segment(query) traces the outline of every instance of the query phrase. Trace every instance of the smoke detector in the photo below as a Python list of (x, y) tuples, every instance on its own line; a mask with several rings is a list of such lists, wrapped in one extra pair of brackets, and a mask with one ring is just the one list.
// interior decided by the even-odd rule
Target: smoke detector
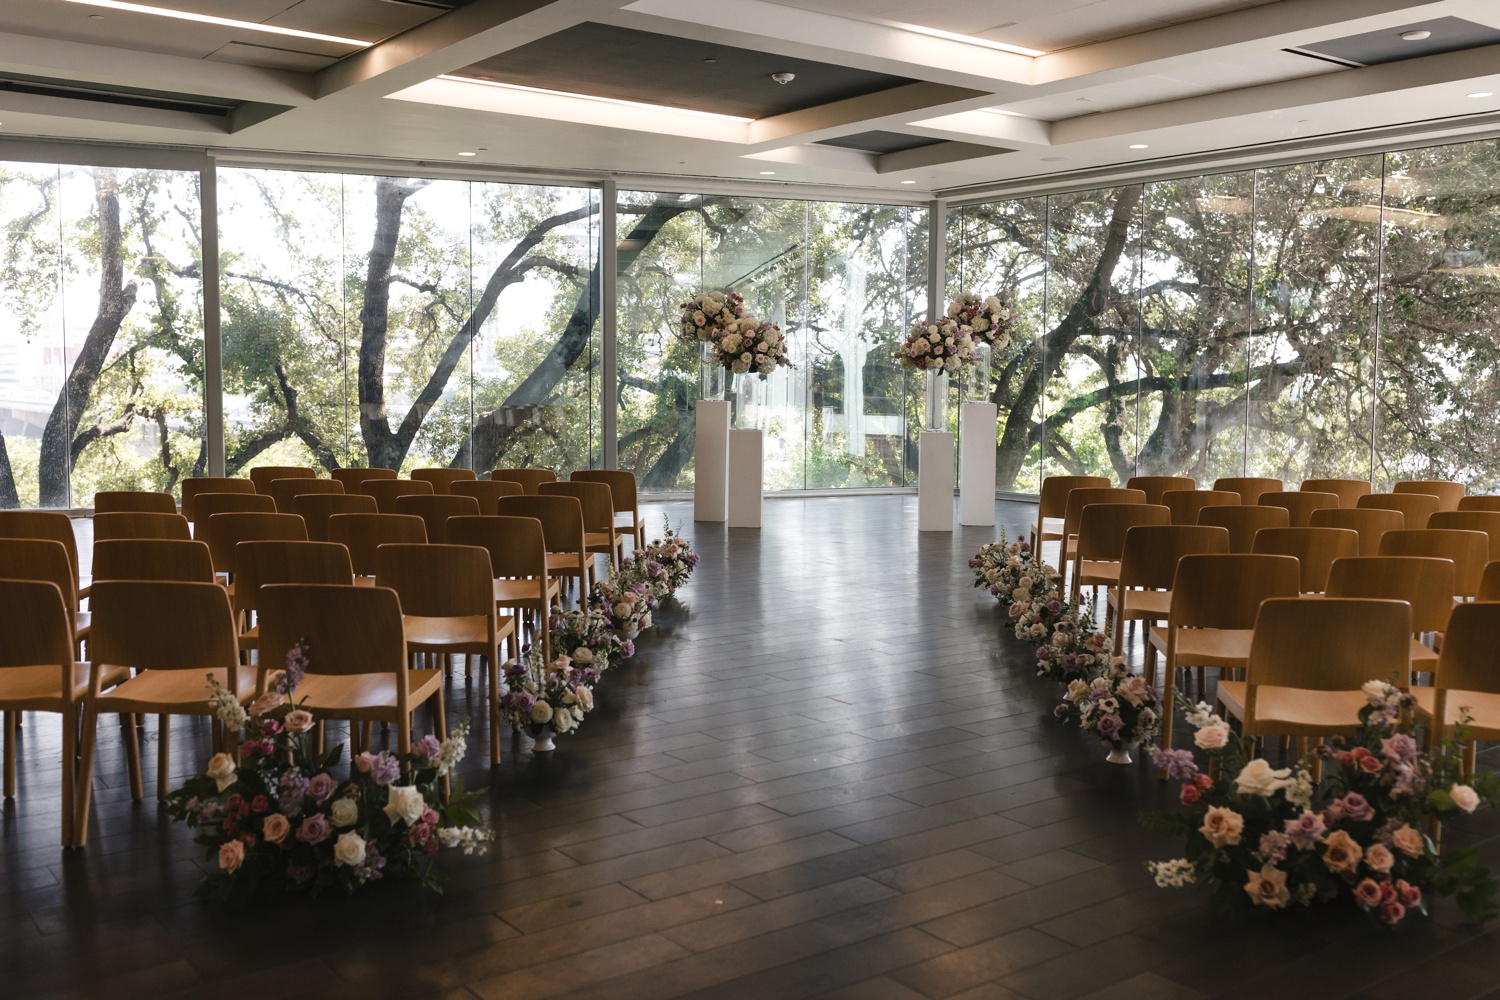
[(785, 85), (791, 83), (795, 78), (795, 74), (790, 72), (779, 72), (771, 74), (772, 80), (781, 85)]

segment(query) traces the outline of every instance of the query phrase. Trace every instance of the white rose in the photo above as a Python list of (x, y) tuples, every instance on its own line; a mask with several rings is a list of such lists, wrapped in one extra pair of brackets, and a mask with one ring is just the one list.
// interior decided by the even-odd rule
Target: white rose
[(575, 662), (586, 665), (593, 661), (594, 655), (591, 650), (586, 647), (579, 647), (572, 652), (572, 658)]
[(574, 705), (577, 701), (577, 696), (576, 692), (570, 691), (563, 696), (563, 701), (564, 705)]
[(540, 725), (544, 725), (553, 721), (553, 711), (550, 705), (543, 701), (539, 701), (530, 709), (530, 718), (532, 723)]
[(345, 797), (340, 797), (333, 802), (330, 808), (330, 820), (337, 829), (354, 825), (358, 820), (358, 805), (355, 800)]
[(388, 801), (383, 810), (393, 824), (399, 820), (405, 821), (410, 826), (414, 825), (421, 817), (426, 808), (426, 803), (418, 787), (393, 785), (388, 787)]
[(233, 756), (225, 753), (218, 753), (213, 756), (206, 771), (207, 776), (214, 779), (220, 792), (235, 782), (236, 766)]
[(1066, 696), (1068, 700), (1075, 702), (1079, 702), (1087, 698), (1090, 689), (1088, 684), (1080, 679), (1075, 679), (1069, 682)]
[(624, 602), (613, 604), (612, 611), (617, 618), (626, 618), (630, 616), (633, 610), (631, 605)]
[(334, 857), (338, 865), (354, 867), (363, 863), (366, 856), (366, 841), (355, 832), (351, 830), (341, 835), (334, 846)]
[(650, 612), (648, 611), (640, 618), (639, 627), (644, 630), (652, 627), (653, 624)]
[(1449, 791), (1450, 796), (1457, 807), (1467, 813), (1473, 813), (1480, 804), (1480, 798), (1474, 789), (1468, 785), (1454, 784)]
[(566, 709), (561, 709), (555, 713), (552, 720), (552, 724), (556, 731), (560, 734), (569, 732), (573, 727), (574, 721), (571, 712)]
[(1386, 700), (1390, 685), (1380, 680), (1371, 680), (1362, 685), (1362, 691), (1372, 704), (1383, 704)]
[(1196, 746), (1201, 749), (1208, 750), (1220, 749), (1226, 745), (1229, 731), (1227, 725), (1208, 725), (1196, 731), (1194, 735), (1194, 741)]
[(584, 686), (579, 686), (576, 691), (579, 707), (585, 712), (590, 711), (594, 708), (594, 703), (591, 688)]
[(1237, 791), (1242, 795), (1257, 795), (1263, 797), (1268, 797), (1291, 784), (1291, 769), (1272, 769), (1269, 763), (1263, 758), (1257, 758), (1250, 761), (1241, 771), (1236, 779)]

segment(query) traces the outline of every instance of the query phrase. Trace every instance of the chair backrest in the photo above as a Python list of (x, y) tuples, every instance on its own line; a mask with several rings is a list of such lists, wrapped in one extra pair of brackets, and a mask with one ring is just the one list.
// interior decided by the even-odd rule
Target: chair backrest
[(1229, 553), (1252, 553), (1255, 534), (1265, 528), (1282, 528), (1290, 526), (1290, 513), (1286, 508), (1278, 506), (1250, 506), (1234, 504), (1210, 506), (1201, 509), (1198, 514), (1198, 525), (1222, 527), (1229, 532)]
[(194, 500), (198, 495), (208, 493), (222, 494), (231, 493), (240, 493), (251, 494), (255, 493), (255, 486), (250, 480), (242, 478), (218, 477), (190, 477), (182, 481), (181, 490), (182, 502), (180, 511), (192, 523), (197, 524), (197, 516)]
[(1452, 529), (1434, 529), (1418, 530), (1406, 529), (1389, 532), (1382, 538), (1380, 554), (1387, 556), (1421, 556), (1451, 559), (1455, 566), (1454, 596), (1473, 599), (1478, 594), (1489, 551), (1489, 536), (1483, 532)]
[(61, 543), (67, 552), (76, 582), (78, 576), (78, 561), (76, 536), (70, 518), (63, 513), (52, 511), (18, 510), (0, 510), (0, 538), (26, 538), (49, 539)]
[(1429, 518), (1428, 530), (1456, 530), (1481, 531), (1488, 535), (1490, 541), (1486, 562), (1500, 559), (1500, 511), (1464, 510), (1440, 511)]
[(542, 525), (546, 547), (549, 553), (576, 553), (584, 551), (584, 524), (581, 504), (575, 496), (530, 496), (501, 498), (498, 502), (499, 515), (537, 519)]
[(0, 669), (18, 667), (57, 666), (60, 671), (60, 689), (71, 702), (74, 690), (72, 680), (75, 651), (73, 619), (63, 594), (55, 584), (46, 580), (6, 578), (0, 573)]
[(260, 588), (268, 584), (307, 583), (352, 586), (354, 581), (348, 548), (338, 543), (303, 541), (257, 541), (241, 541), (237, 547), (234, 605), (238, 612), (258, 610)]
[(1134, 476), (1127, 480), (1125, 487), (1129, 489), (1137, 489), (1146, 493), (1146, 503), (1156, 505), (1163, 504), (1162, 495), (1169, 491), (1181, 491), (1196, 490), (1197, 486), (1196, 480), (1190, 477), (1168, 476)]
[(237, 547), (240, 542), (262, 540), (307, 541), (306, 525), (298, 515), (258, 512), (232, 512), (215, 514), (202, 525), (201, 537), (208, 544), (215, 572), (232, 574), (236, 573), (236, 559)]
[(207, 544), (200, 540), (119, 539), (95, 542), (93, 550), (92, 580), (149, 580), (210, 583), (214, 581), (213, 565)]
[(1411, 604), (1413, 633), (1443, 631), (1453, 606), (1454, 566), (1451, 560), (1438, 558), (1402, 556), (1360, 557), (1335, 560), (1331, 570), (1326, 593), (1328, 597), (1402, 600)]
[(1212, 506), (1240, 505), (1240, 494), (1228, 491), (1168, 491), (1163, 494), (1162, 502), (1172, 513), (1172, 524), (1192, 526), (1200, 523), (1199, 516), (1202, 510)]
[(343, 484), (336, 480), (328, 479), (312, 479), (300, 477), (273, 480), (265, 491), (275, 501), (278, 512), (291, 513), (294, 498), (301, 495), (330, 494), (343, 495), (345, 491)]
[(1242, 630), (1253, 628), (1260, 604), (1270, 598), (1299, 596), (1299, 572), (1297, 560), (1288, 556), (1245, 554), (1184, 555), (1179, 561), (1172, 586), (1169, 627), (1209, 628)]
[(412, 515), (369, 513), (334, 514), (328, 519), (327, 531), (328, 541), (344, 545), (349, 552), (355, 575), (373, 577), (376, 573), (375, 551), (380, 545), (389, 544), (425, 543), (427, 539), (425, 523), (422, 518)]
[(1354, 508), (1357, 504), (1358, 497), (1372, 493), (1372, 485), (1369, 481), (1349, 479), (1309, 479), (1302, 482), (1301, 489), (1310, 492), (1332, 493), (1338, 497), (1340, 508)]
[(1108, 488), (1112, 485), (1108, 477), (1090, 476), (1047, 476), (1042, 482), (1038, 505), (1038, 524), (1042, 518), (1061, 518), (1065, 515), (1068, 496), (1073, 489), (1088, 488)]
[(1118, 488), (1087, 488), (1076, 488), (1069, 492), (1064, 511), (1064, 522), (1063, 533), (1065, 537), (1078, 534), (1078, 526), (1082, 511), (1087, 506), (1097, 504), (1145, 504), (1145, 495), (1143, 491)]
[(555, 482), (557, 477), (553, 471), (548, 469), (514, 468), (499, 468), (491, 470), (490, 479), (495, 480), (515, 482), (522, 486), (527, 495), (535, 495), (540, 484), (546, 482)]
[(308, 673), (329, 675), (394, 674), (398, 677), (398, 706), (407, 692), (407, 657), (401, 604), (395, 592), (386, 588), (315, 584), (273, 584), (261, 588), (259, 619), (260, 636), (258, 645), (268, 667), (283, 662), (287, 652), (305, 640), (308, 646)]
[(571, 473), (569, 477), (571, 481), (604, 483), (610, 487), (615, 513), (628, 513), (635, 512), (639, 506), (637, 481), (634, 473), (628, 470), (578, 470)]
[(1399, 494), (1422, 494), (1436, 496), (1439, 501), (1439, 510), (1448, 511), (1457, 510), (1459, 503), (1466, 494), (1466, 485), (1460, 482), (1448, 481), (1424, 480), (1426, 481), (1398, 481), (1392, 488), (1392, 492)]
[(423, 481), (401, 480), (387, 480), (366, 480), (359, 485), (356, 492), (374, 497), (379, 513), (397, 513), (396, 502), (400, 497), (416, 495), (434, 495), (433, 484)]
[(89, 597), (92, 620), (90, 639), (91, 657), (95, 663), (144, 669), (195, 670), (227, 669), (233, 682), (239, 661), (236, 631), (227, 592), (217, 584), (174, 581), (113, 581), (96, 582)]
[(94, 537), (96, 541), (130, 538), (189, 540), (192, 536), (187, 519), (179, 514), (131, 512), (97, 514), (94, 518)]
[(207, 521), (213, 516), (224, 513), (276, 513), (276, 505), (274, 499), (267, 495), (250, 492), (235, 492), (231, 493), (202, 493), (198, 494), (193, 505), (194, 514), (190, 520), (196, 532), (201, 532)]
[(412, 471), (410, 477), (414, 481), (425, 481), (431, 483), (435, 494), (440, 495), (452, 494), (452, 485), (458, 482), (477, 480), (473, 470), (452, 468), (420, 468)]
[(262, 466), (249, 469), (249, 476), (257, 493), (268, 494), (270, 484), (276, 480), (290, 478), (316, 478), (315, 470), (308, 467), (270, 466)]
[(492, 571), (497, 578), (527, 578), (540, 579), (546, 577), (546, 546), (541, 522), (533, 517), (488, 516), (463, 516), (450, 518), (448, 524), (449, 544), (484, 547), (489, 553)]
[(1303, 593), (1321, 593), (1326, 590), (1329, 573), (1333, 562), (1338, 559), (1359, 556), (1359, 535), (1350, 529), (1289, 527), (1283, 528), (1263, 529), (1256, 534), (1252, 553), (1292, 556), (1298, 559), (1300, 568), (1300, 588)]
[(332, 470), (330, 477), (342, 484), (346, 493), (355, 493), (361, 483), (368, 480), (393, 479), (399, 478), (397, 470), (382, 468), (350, 467)]
[(585, 527), (588, 532), (612, 532), (615, 512), (611, 491), (608, 484), (577, 481), (538, 484), (538, 495), (572, 496), (577, 498), (582, 506)]
[(1500, 562), (1492, 562), (1485, 567), (1477, 599), (1479, 601), (1489, 602), (1500, 601)]
[(378, 508), (374, 498), (364, 494), (325, 493), (321, 494), (300, 494), (291, 500), (291, 513), (301, 516), (305, 520), (309, 541), (328, 541), (328, 519), (337, 514), (360, 513), (377, 513)]
[[(1247, 671), (1246, 730), (1254, 730), (1256, 690), (1261, 685), (1328, 691), (1357, 691), (1369, 680), (1384, 680), (1406, 689), (1410, 682), (1410, 637), (1412, 626), (1410, 606), (1403, 601), (1344, 598), (1304, 600), (1268, 599), (1260, 608), (1251, 645)], [(1358, 725), (1357, 712), (1351, 708), (1348, 727)]]
[(525, 490), (520, 484), (506, 481), (478, 480), (465, 480), (452, 483), (451, 494), (458, 496), (471, 496), (478, 502), (481, 515), (498, 515), (497, 501), (502, 497), (525, 495)]
[(426, 617), (485, 616), (493, 618), (496, 613), (493, 585), (494, 578), (487, 548), (479, 546), (436, 544), (391, 544), (382, 546), (376, 552), (376, 585), (393, 589), (399, 595), (404, 614)]
[[(1435, 674), (1434, 683), (1438, 689), (1436, 718), (1443, 718), (1451, 713), (1444, 709), (1445, 690), (1500, 693), (1500, 671), (1495, 668), (1494, 637), (1500, 629), (1500, 603), (1481, 603), (1457, 606), (1452, 610)], [(1459, 707), (1466, 707), (1460, 698)]]
[(1332, 493), (1305, 491), (1272, 491), (1261, 494), (1257, 502), (1259, 506), (1280, 507), (1288, 511), (1289, 527), (1309, 527), (1312, 512), (1322, 509), (1337, 509), (1342, 506), (1339, 495)]
[(395, 513), (419, 516), (425, 523), (428, 543), (443, 544), (447, 541), (447, 518), (455, 516), (477, 515), (481, 513), (478, 501), (472, 497), (460, 495), (406, 495), (395, 499)]
[(1461, 498), (1456, 509), (1462, 511), (1500, 511), (1500, 495), (1472, 495)]
[(1186, 555), (1226, 553), (1230, 551), (1229, 531), (1221, 527), (1207, 526), (1165, 525), (1143, 525), (1130, 528), (1125, 535), (1118, 584), (1123, 588), (1168, 589), (1172, 586), (1179, 560)]
[(70, 628), (78, 606), (78, 582), (64, 544), (52, 539), (0, 538), (0, 579), (39, 581), (54, 584), (68, 607)]
[(1403, 528), (1411, 529), (1424, 529), (1431, 515), (1440, 509), (1440, 503), (1436, 495), (1408, 493), (1391, 494), (1371, 494), (1358, 498), (1357, 507), (1399, 511), (1403, 514), (1404, 520)]
[(1076, 555), (1079, 560), (1096, 561), (1119, 561), (1122, 557), (1127, 532), (1138, 526), (1165, 526), (1170, 524), (1170, 511), (1163, 505), (1125, 503), (1091, 504), (1083, 508), (1079, 518)]
[(1260, 495), (1267, 492), (1278, 492), (1284, 490), (1284, 484), (1280, 479), (1257, 477), (1230, 477), (1216, 479), (1213, 490), (1237, 493), (1240, 497), (1243, 504), (1252, 505), (1257, 503)]
[(1356, 531), (1360, 535), (1359, 556), (1378, 556), (1381, 539), (1386, 532), (1404, 528), (1405, 516), (1399, 511), (1386, 509), (1353, 507), (1336, 509), (1321, 509), (1314, 512), (1310, 519), (1310, 527), (1342, 528)]
[(145, 491), (101, 491), (94, 494), (94, 514), (131, 512), (177, 514), (179, 509), (170, 493)]

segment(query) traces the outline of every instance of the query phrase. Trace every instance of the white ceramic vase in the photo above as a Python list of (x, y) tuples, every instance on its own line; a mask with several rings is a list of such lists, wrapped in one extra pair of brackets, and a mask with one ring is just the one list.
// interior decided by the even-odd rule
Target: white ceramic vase
[(1138, 743), (1133, 742), (1118, 746), (1112, 747), (1106, 758), (1107, 762), (1114, 764), (1127, 765), (1133, 763), (1131, 752), (1137, 748)]
[(542, 726), (540, 736), (533, 736), (533, 744), (532, 748), (533, 752), (549, 752), (555, 750), (555, 745), (553, 739), (555, 731), (551, 725)]

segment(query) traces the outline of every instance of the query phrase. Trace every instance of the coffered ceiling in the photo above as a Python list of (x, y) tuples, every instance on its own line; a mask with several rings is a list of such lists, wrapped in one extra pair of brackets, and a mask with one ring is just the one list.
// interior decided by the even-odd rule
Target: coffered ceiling
[(0, 135), (65, 137), (201, 148), (494, 166), (523, 171), (621, 174), (631, 183), (690, 177), (866, 188), (899, 196), (964, 195), (1077, 181), (1103, 171), (1167, 174), (1200, 163), (1231, 164), (1276, 151), (1439, 139), (1500, 130), (1500, 4), (1492, 0), (954, 0), (298, 0), (0, 0)]

